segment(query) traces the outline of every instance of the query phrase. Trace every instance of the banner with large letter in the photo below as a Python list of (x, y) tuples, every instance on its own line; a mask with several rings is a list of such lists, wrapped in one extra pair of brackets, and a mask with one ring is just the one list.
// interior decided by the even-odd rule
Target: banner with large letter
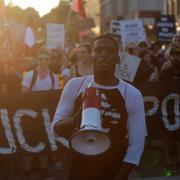
[[(58, 102), (60, 97), (61, 93), (60, 91), (55, 91), (51, 92), (36, 92), (17, 94), (6, 94), (0, 97), (0, 156), (7, 155), (12, 155), (18, 153), (38, 153), (52, 151), (56, 151), (60, 146), (61, 142), (61, 138), (55, 138), (50, 130), (51, 122)], [(169, 81), (154, 83), (149, 83), (136, 85), (141, 91), (143, 95), (145, 104), (146, 118), (148, 130), (148, 134), (152, 139), (156, 138), (160, 138), (164, 130), (173, 131), (180, 129), (180, 83), (177, 79), (176, 81)]]

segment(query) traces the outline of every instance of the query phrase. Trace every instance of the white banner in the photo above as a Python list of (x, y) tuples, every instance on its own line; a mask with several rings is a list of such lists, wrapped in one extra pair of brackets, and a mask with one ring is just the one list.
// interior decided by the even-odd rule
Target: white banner
[(122, 79), (126, 80), (130, 82), (133, 82), (138, 68), (140, 63), (141, 59), (135, 56), (130, 55), (126, 53), (122, 53), (121, 59), (119, 64), (116, 65), (116, 70), (115, 72), (116, 76), (121, 78)]
[(47, 47), (50, 48), (57, 48), (59, 47), (64, 48), (64, 25), (62, 24), (57, 24), (47, 23)]
[(143, 21), (141, 19), (137, 19), (135, 20), (124, 20), (120, 21), (120, 26), (121, 26), (120, 30), (122, 43), (123, 47), (126, 47), (127, 44), (131, 42), (135, 42), (136, 43), (143, 40), (143, 41), (147, 41), (146, 35), (145, 32), (143, 25)]

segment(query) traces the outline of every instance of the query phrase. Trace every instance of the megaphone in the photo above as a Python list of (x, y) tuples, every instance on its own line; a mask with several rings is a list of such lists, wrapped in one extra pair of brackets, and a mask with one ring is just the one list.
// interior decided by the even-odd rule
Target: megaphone
[(100, 92), (98, 88), (95, 87), (91, 85), (85, 90), (82, 108), (82, 118), (79, 131), (75, 132), (72, 136), (70, 141), (70, 145), (72, 149), (79, 153), (83, 155), (98, 155), (103, 153), (107, 151), (109, 148), (111, 144), (109, 137), (105, 133), (101, 125), (102, 122), (101, 117), (100, 107), (101, 105), (100, 100), (101, 100), (100, 96)]

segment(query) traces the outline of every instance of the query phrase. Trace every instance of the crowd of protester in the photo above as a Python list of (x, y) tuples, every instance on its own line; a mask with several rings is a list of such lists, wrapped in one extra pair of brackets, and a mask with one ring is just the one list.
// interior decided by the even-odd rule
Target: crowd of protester
[[(0, 93), (2, 94), (8, 92), (18, 92), (22, 91), (25, 87), (23, 86), (29, 86), (32, 76), (33, 72), (27, 72), (36, 69), (41, 80), (45, 78), (52, 73), (53, 73), (55, 80), (55, 87), (51, 89), (61, 89), (64, 85), (61, 83), (66, 83), (70, 78), (75, 77), (92, 74), (92, 59), (90, 55), (91, 53), (91, 43), (89, 42), (77, 43), (73, 48), (66, 47), (66, 51), (61, 48), (53, 49), (48, 49), (47, 47), (43, 46), (36, 50), (31, 57), (24, 52), (19, 53), (19, 55), (14, 56), (11, 51), (5, 49), (1, 49), (0, 56), (0, 63), (1, 67), (0, 78)], [(178, 33), (174, 35), (171, 43), (165, 47), (161, 44), (157, 42), (150, 44), (149, 42), (141, 41), (138, 44), (132, 43), (127, 44), (125, 51), (130, 54), (137, 57), (141, 58), (141, 62), (138, 69), (135, 79), (133, 83), (141, 83), (147, 81), (158, 81), (164, 79), (179, 78), (179, 72), (178, 70), (179, 66), (177, 57), (179, 53), (180, 43), (180, 34)], [(172, 71), (165, 75), (166, 69), (172, 69)], [(44, 88), (38, 90), (50, 90), (50, 87), (43, 89)], [(48, 66), (43, 70), (43, 66)], [(49, 57), (42, 57), (47, 56)]]
[[(70, 47), (66, 47), (63, 49), (59, 47), (55, 49), (50, 49), (43, 45), (37, 49), (30, 55), (23, 51), (15, 55), (11, 51), (4, 49), (0, 49), (0, 65), (1, 69), (0, 74), (0, 95), (7, 93), (17, 93), (31, 91), (54, 90), (61, 90), (69, 79), (76, 77), (92, 74), (93, 72), (91, 53), (91, 42), (82, 42)], [(171, 44), (163, 46), (159, 42), (151, 43), (143, 41), (136, 43), (128, 43), (124, 51), (134, 56), (142, 58), (133, 83), (156, 82), (164, 80), (180, 79), (180, 31), (174, 35)], [(169, 154), (169, 143), (165, 143), (165, 158), (167, 166), (171, 166), (171, 160)], [(47, 157), (44, 157), (39, 161), (42, 165), (42, 169), (46, 169)], [(30, 165), (27, 164), (27, 157), (24, 157), (26, 163), (24, 164), (25, 170), (31, 170)], [(56, 162), (55, 167), (57, 169), (62, 166)], [(179, 154), (177, 161), (180, 164), (180, 156)], [(58, 159), (57, 155), (54, 159)]]

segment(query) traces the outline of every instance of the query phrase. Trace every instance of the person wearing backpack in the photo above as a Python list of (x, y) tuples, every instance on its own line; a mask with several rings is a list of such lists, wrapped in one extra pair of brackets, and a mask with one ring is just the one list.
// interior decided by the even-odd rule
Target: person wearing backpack
[(31, 91), (38, 91), (51, 90), (55, 90), (59, 89), (59, 82), (58, 77), (49, 70), (49, 66), (51, 58), (51, 50), (45, 47), (41, 47), (38, 53), (37, 58), (37, 68), (34, 69), (30, 71), (23, 77), (22, 84), (22, 89), (21, 87), (22, 92)]
[[(26, 73), (27, 74), (23, 77), (21, 89), (22, 92), (41, 91), (58, 90), (59, 88), (59, 82), (58, 78), (55, 74), (50, 71), (49, 66), (51, 59), (51, 50), (45, 47), (41, 47), (37, 55), (37, 67), (30, 71)], [(39, 172), (42, 172), (49, 176), (47, 171), (48, 167), (48, 162), (49, 156), (45, 154), (42, 154), (37, 156), (28, 155), (22, 156), (22, 161), (23, 167), (25, 174), (29, 175), (32, 169), (32, 165), (34, 160), (37, 160), (36, 167)]]

